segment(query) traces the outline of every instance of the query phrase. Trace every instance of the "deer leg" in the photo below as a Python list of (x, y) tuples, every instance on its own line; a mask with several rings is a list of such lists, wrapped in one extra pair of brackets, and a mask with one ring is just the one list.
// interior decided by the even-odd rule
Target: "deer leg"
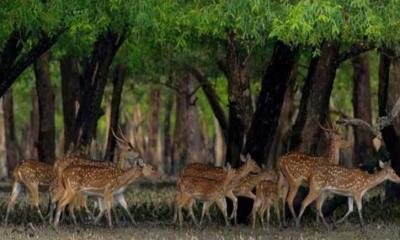
[(361, 227), (364, 227), (365, 225), (362, 214), (362, 197), (358, 195), (355, 195), (354, 199), (358, 210), (360, 221)]
[(231, 201), (232, 199), (233, 207), (233, 208), (230, 218), (231, 219), (233, 218), (234, 219), (234, 223), (237, 224), (237, 216), (238, 200), (237, 198), (233, 193), (231, 190), (227, 192), (225, 196), (229, 198)]
[(227, 205), (225, 197), (223, 196), (224, 197), (217, 198), (216, 201), (218, 207), (222, 213), (224, 217), (225, 223), (225, 224), (227, 227), (230, 226), (227, 214)]
[(181, 227), (183, 226), (183, 218), (182, 209), (189, 200), (190, 198), (191, 197), (186, 194), (182, 193), (179, 193), (176, 198), (176, 206), (178, 214), (180, 228)]
[[(203, 203), (203, 207), (200, 221), (200, 225), (202, 225), (204, 218), (204, 216), (210, 211), (208, 210), (212, 203), (213, 202), (207, 201)], [(208, 214), (207, 216), (209, 216)]]
[(75, 207), (75, 204), (69, 204), (68, 206), (68, 210), (71, 217), (73, 221), (74, 225), (78, 225), (74, 211)]
[(177, 193), (176, 197), (175, 198), (174, 214), (172, 222), (173, 224), (176, 223), (178, 216), (178, 208), (177, 203), (178, 205), (178, 199), (180, 195), (180, 193)]
[(290, 185), (288, 194), (287, 199), (288, 206), (292, 215), (293, 219), (297, 220), (296, 219), (296, 214), (294, 210), (293, 204), (294, 200), (299, 188), (299, 185), (297, 183), (294, 183), (290, 184)]
[(198, 226), (199, 225), (197, 220), (194, 214), (193, 210), (193, 206), (194, 202), (192, 198), (190, 198), (187, 202), (188, 207), (189, 211), (189, 215), (191, 216), (192, 220), (194, 223), (194, 224)]
[(263, 201), (261, 206), (259, 210), (259, 217), (261, 224), (262, 228), (265, 228), (265, 212), (268, 207), (268, 198), (265, 198)]
[(120, 194), (121, 195), (118, 195), (114, 197), (115, 199), (125, 211), (128, 216), (130, 219), (130, 220), (133, 225), (136, 225), (136, 223), (132, 215), (129, 210), (128, 205), (125, 198), (124, 199), (124, 195)]
[(316, 189), (313, 189), (310, 185), (310, 190), (306, 198), (304, 199), (302, 203), (301, 210), (300, 210), (298, 218), (296, 220), (296, 227), (299, 227), (301, 218), (307, 206), (320, 196), (320, 191)]
[(39, 201), (39, 197), (38, 184), (34, 183), (30, 184), (27, 184), (27, 188), (28, 188), (31, 194), (33, 206), (36, 208), (37, 212), (43, 223), (45, 223), (45, 219), (42, 214), (40, 208)]
[(285, 226), (287, 225), (286, 220), (286, 201), (288, 197), (288, 191), (284, 191), (284, 189), (287, 190), (289, 190), (283, 187), (287, 184), (286, 183), (285, 178), (282, 173), (283, 172), (279, 171), (278, 178), (278, 191), (279, 201), (280, 201), (282, 205), (282, 209), (283, 225)]
[(282, 225), (281, 217), (280, 213), (280, 209), (279, 204), (280, 198), (278, 197), (277, 196), (274, 200), (274, 210), (277, 217), (277, 219), (279, 223), (279, 227), (283, 226)]
[(16, 200), (22, 189), (22, 186), (20, 182), (16, 181), (14, 181), (13, 184), (11, 196), (7, 206), (7, 209), (5, 219), (5, 225), (7, 225), (10, 212), (12, 211), (16, 203)]
[(54, 228), (57, 228), (58, 226), (61, 214), (61, 212), (63, 212), (66, 206), (66, 205), (70, 204), (75, 197), (76, 196), (76, 192), (71, 190), (66, 190), (66, 191), (63, 196), (59, 202), (54, 222)]
[(52, 201), (50, 204), (49, 217), (49, 224), (52, 224), (54, 219), (54, 212), (57, 206), (57, 203)]
[(341, 218), (337, 221), (336, 220), (335, 224), (339, 224), (343, 222), (343, 221), (347, 219), (347, 218), (350, 214), (351, 213), (353, 212), (354, 208), (354, 199), (352, 197), (348, 197), (348, 210), (346, 214)]
[(113, 228), (112, 223), (111, 213), (112, 205), (112, 193), (107, 191), (104, 194), (104, 202), (105, 208), (107, 212), (107, 221), (110, 229), (112, 229)]
[(97, 225), (104, 214), (105, 209), (104, 208), (104, 203), (103, 198), (99, 197), (98, 200), (98, 204), (99, 212), (97, 216), (94, 221), (94, 224)]
[(329, 231), (330, 227), (328, 223), (327, 223), (325, 218), (324, 217), (322, 210), (322, 207), (324, 202), (326, 198), (326, 193), (322, 193), (318, 198), (316, 202), (317, 214), (321, 217), (322, 221), (324, 224), (328, 229)]
[(263, 202), (263, 199), (259, 198), (256, 198), (254, 201), (251, 215), (252, 217), (252, 228), (254, 229), (256, 224), (256, 220), (257, 214)]

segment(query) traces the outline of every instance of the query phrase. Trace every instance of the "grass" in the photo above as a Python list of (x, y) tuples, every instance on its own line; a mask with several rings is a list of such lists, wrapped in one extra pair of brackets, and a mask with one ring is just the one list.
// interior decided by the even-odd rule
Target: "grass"
[[(231, 227), (224, 227), (221, 215), (214, 207), (212, 213), (213, 223), (207, 223), (200, 228), (192, 225), (188, 219), (182, 229), (171, 223), (173, 215), (173, 205), (175, 190), (173, 186), (169, 185), (158, 186), (146, 184), (133, 187), (127, 191), (126, 196), (130, 209), (138, 225), (132, 226), (125, 218), (121, 218), (123, 214), (119, 207), (117, 210), (121, 220), (120, 226), (116, 227), (112, 230), (108, 229), (104, 221), (101, 226), (95, 226), (89, 222), (76, 227), (66, 220), (61, 222), (58, 232), (47, 224), (43, 224), (35, 212), (29, 207), (30, 197), (25, 195), (20, 198), (14, 212), (10, 215), (10, 223), (7, 227), (0, 225), (0, 239), (209, 239), (333, 239), (400, 239), (400, 205), (393, 203), (386, 203), (381, 206), (378, 198), (372, 198), (369, 202), (364, 204), (363, 213), (368, 224), (363, 230), (359, 226), (358, 214), (353, 213), (347, 222), (339, 225), (337, 229), (329, 231), (322, 224), (316, 224), (313, 211), (309, 211), (303, 220), (301, 228), (290, 227), (286, 228), (279, 228), (273, 218), (271, 226), (267, 229), (263, 229), (258, 225), (255, 230), (245, 224)], [(0, 216), (4, 216), (7, 200), (9, 196), (9, 192), (0, 192)], [(46, 213), (47, 199), (46, 194), (41, 194), (42, 200), (41, 208)], [(336, 219), (345, 213), (347, 207), (342, 207), (336, 211), (334, 218)]]

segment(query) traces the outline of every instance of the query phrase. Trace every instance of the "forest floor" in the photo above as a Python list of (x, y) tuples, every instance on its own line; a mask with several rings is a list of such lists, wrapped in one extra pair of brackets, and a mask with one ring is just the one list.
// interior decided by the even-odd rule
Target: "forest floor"
[[(351, 215), (348, 221), (340, 225), (336, 229), (328, 231), (322, 223), (316, 223), (312, 211), (307, 213), (301, 228), (290, 227), (286, 228), (279, 228), (273, 218), (269, 229), (263, 229), (259, 226), (254, 229), (245, 225), (240, 225), (227, 228), (223, 224), (222, 218), (214, 207), (212, 213), (213, 223), (205, 223), (201, 228), (193, 226), (188, 220), (182, 229), (171, 223), (173, 212), (173, 203), (175, 192), (174, 187), (170, 185), (155, 186), (150, 184), (144, 184), (128, 189), (126, 196), (132, 212), (138, 224), (134, 226), (128, 223), (122, 216), (122, 211), (118, 208), (118, 213), (122, 219), (120, 225), (111, 230), (106, 226), (105, 222), (100, 226), (95, 226), (89, 222), (77, 227), (73, 225), (67, 220), (62, 221), (57, 232), (47, 224), (43, 224), (35, 212), (29, 206), (30, 197), (23, 194), (10, 218), (10, 223), (6, 228), (0, 220), (0, 239), (136, 239), (267, 239), (400, 239), (400, 204), (388, 203), (381, 206), (378, 199), (374, 198), (364, 205), (363, 211), (367, 225), (364, 229), (360, 228), (357, 212)], [(3, 219), (6, 208), (6, 203), (9, 196), (8, 190), (9, 186), (0, 184), (0, 215)], [(47, 194), (40, 194), (43, 196), (41, 208), (46, 213)], [(335, 219), (343, 214), (347, 208), (343, 207), (336, 212)]]

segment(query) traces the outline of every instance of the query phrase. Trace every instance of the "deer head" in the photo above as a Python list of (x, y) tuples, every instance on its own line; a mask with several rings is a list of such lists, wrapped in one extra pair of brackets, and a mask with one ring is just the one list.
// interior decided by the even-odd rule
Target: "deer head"
[(244, 172), (260, 173), (261, 171), (261, 169), (255, 161), (251, 158), (250, 154), (247, 154), (246, 157), (242, 155), (240, 155), (240, 158), (242, 162), (244, 162), (243, 166), (240, 168), (242, 168), (246, 171)]
[(390, 161), (385, 163), (384, 162), (380, 160), (379, 163), (379, 167), (381, 168), (380, 172), (384, 174), (386, 179), (395, 183), (400, 183), (400, 177), (399, 177), (391, 166)]
[(161, 175), (152, 165), (144, 163), (142, 159), (137, 159), (139, 160), (135, 160), (135, 163), (141, 167), (142, 167), (143, 175), (146, 177), (153, 178), (151, 179), (157, 180), (161, 180)]
[(332, 125), (328, 127), (325, 127), (319, 123), (318, 123), (320, 128), (323, 130), (324, 130), (325, 135), (332, 143), (333, 144), (339, 148), (347, 148), (351, 147), (351, 144), (347, 141), (346, 141), (344, 137), (341, 136), (339, 132), (337, 127)]
[(128, 139), (123, 133), (120, 127), (118, 127), (119, 135), (119, 136), (115, 133), (113, 129), (112, 128), (112, 133), (116, 140), (117, 140), (117, 144), (118, 148), (124, 156), (121, 156), (125, 159), (127, 159), (131, 166), (135, 160), (140, 160), (140, 158), (143, 162), (143, 155), (139, 149), (128, 140)]

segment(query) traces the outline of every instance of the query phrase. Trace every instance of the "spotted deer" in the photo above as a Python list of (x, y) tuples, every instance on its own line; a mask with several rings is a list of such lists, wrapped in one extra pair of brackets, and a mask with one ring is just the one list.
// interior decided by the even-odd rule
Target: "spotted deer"
[[(320, 125), (321, 128), (326, 132), (330, 142), (328, 156), (312, 156), (300, 153), (290, 153), (279, 158), (277, 163), (279, 171), (279, 177), (278, 182), (279, 184), (278, 189), (284, 189), (284, 185), (287, 183), (289, 188), (286, 200), (293, 218), (296, 219), (296, 214), (293, 207), (293, 202), (300, 186), (308, 186), (308, 180), (311, 174), (317, 166), (328, 164), (331, 165), (339, 165), (340, 149), (350, 147), (349, 143), (344, 140), (334, 128), (325, 128)], [(285, 207), (283, 204), (283, 213), (285, 217)]]
[(28, 159), (21, 162), (14, 168), (12, 175), (12, 189), (11, 196), (8, 203), (7, 208), (5, 219), (5, 224), (7, 224), (10, 212), (12, 211), (16, 203), (16, 201), (24, 185), (29, 190), (32, 200), (32, 204), (36, 209), (38, 214), (44, 223), (45, 219), (41, 212), (39, 204), (39, 186), (43, 186), (48, 187), (53, 179), (54, 177), (53, 170), (52, 172), (53, 166), (50, 164), (48, 164), (35, 160)]
[[(67, 167), (62, 173), (61, 181), (65, 188), (65, 191), (59, 202), (54, 222), (54, 226), (56, 229), (59, 223), (60, 215), (66, 206), (74, 200), (77, 194), (81, 193), (90, 196), (96, 196), (104, 199), (104, 209), (107, 213), (107, 219), (109, 227), (112, 228), (111, 213), (112, 202), (113, 198), (118, 199), (128, 186), (143, 177), (148, 177), (156, 179), (161, 179), (160, 175), (154, 167), (145, 163), (141, 160), (135, 160), (135, 164), (130, 169), (124, 170), (113, 167), (101, 167), (85, 165), (75, 165)], [(104, 213), (104, 211), (101, 211), (95, 221), (97, 223)]]
[[(124, 169), (126, 159), (130, 162), (141, 159), (143, 155), (140, 150), (133, 145), (124, 135), (121, 129), (119, 127), (119, 136), (112, 130), (113, 135), (117, 141), (117, 155), (116, 164), (106, 161), (102, 161), (87, 159), (75, 156), (61, 159), (55, 162), (54, 169), (57, 181), (50, 188), (51, 197), (50, 218), (50, 222), (52, 222), (53, 213), (56, 207), (56, 203), (60, 200), (63, 195), (65, 188), (61, 182), (63, 172), (67, 167), (76, 166), (84, 166), (82, 165), (98, 167), (115, 167), (119, 169)], [(76, 199), (68, 207), (69, 212), (72, 217), (75, 224), (76, 224), (76, 219), (74, 213), (75, 208), (79, 209), (84, 208), (88, 215), (92, 215), (87, 206), (87, 196), (82, 196), (78, 194)], [(135, 222), (129, 211), (124, 195), (120, 194), (115, 200), (120, 205), (121, 205), (133, 224), (135, 224)], [(98, 199), (100, 211), (105, 208), (101, 205), (102, 201)]]
[[(237, 198), (233, 192), (233, 189), (237, 188), (243, 181), (246, 176), (250, 173), (260, 173), (261, 169), (253, 159), (252, 160), (249, 154), (245, 157), (242, 155), (239, 157), (244, 164), (236, 170), (237, 176), (234, 181), (231, 182), (230, 188), (226, 193), (226, 197), (233, 201), (233, 209), (230, 218), (234, 218), (236, 224), (237, 220)], [(222, 169), (224, 168), (211, 167), (205, 164), (197, 163), (193, 163), (188, 165), (180, 172), (179, 179), (183, 179), (187, 177), (197, 177), (209, 179), (213, 180), (222, 181), (226, 176), (227, 172)]]
[(400, 177), (395, 172), (389, 163), (384, 163), (380, 160), (379, 165), (381, 169), (377, 173), (370, 174), (359, 169), (352, 169), (339, 166), (318, 166), (311, 175), (309, 181), (309, 193), (302, 203), (301, 210), (295, 224), (298, 226), (301, 218), (307, 206), (315, 200), (317, 200), (316, 204), (319, 216), (322, 218), (324, 224), (329, 228), (329, 227), (322, 213), (322, 207), (328, 193), (330, 192), (339, 195), (348, 197), (348, 206), (349, 208), (346, 214), (335, 223), (343, 222), (353, 210), (353, 202), (355, 201), (358, 210), (361, 226), (364, 226), (364, 222), (362, 214), (362, 200), (367, 191), (377, 186), (387, 180), (391, 181), (395, 183), (400, 183)]
[(229, 223), (227, 213), (227, 208), (225, 196), (226, 196), (226, 192), (230, 190), (230, 186), (233, 180), (238, 177), (238, 172), (232, 169), (230, 167), (222, 169), (225, 173), (223, 178), (218, 180), (209, 178), (195, 177), (189, 177), (179, 178), (178, 183), (179, 191), (176, 198), (176, 209), (175, 216), (178, 215), (179, 221), (179, 225), (182, 226), (183, 222), (182, 208), (186, 206), (189, 210), (189, 214), (196, 225), (199, 225), (194, 215), (192, 207), (195, 199), (203, 202), (203, 209), (200, 224), (201, 225), (205, 214), (210, 206), (215, 202), (222, 213), (223, 214), (226, 226), (229, 226)]
[(263, 228), (265, 228), (264, 220), (265, 212), (267, 210), (267, 225), (269, 225), (270, 219), (270, 212), (271, 204), (274, 205), (274, 209), (278, 219), (280, 227), (281, 225), (280, 209), (279, 205), (284, 203), (283, 200), (283, 196), (280, 195), (278, 182), (269, 180), (262, 180), (257, 184), (256, 189), (256, 196), (254, 200), (252, 211), (251, 216), (252, 214), (252, 227), (255, 228), (257, 214), (258, 214)]

